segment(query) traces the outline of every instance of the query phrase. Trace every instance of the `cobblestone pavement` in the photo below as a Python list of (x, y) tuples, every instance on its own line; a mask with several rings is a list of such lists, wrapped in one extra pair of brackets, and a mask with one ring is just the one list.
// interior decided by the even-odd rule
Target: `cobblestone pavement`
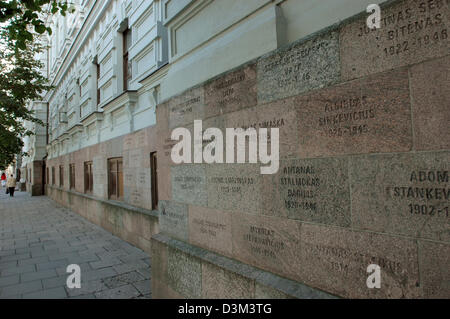
[[(16, 192), (15, 197), (11, 199), (0, 186), (0, 299), (9, 298), (37, 298), (42, 299), (59, 298), (118, 298), (123, 299), (136, 298), (151, 299), (150, 282), (150, 258), (145, 252), (129, 244), (46, 197), (32, 197), (23, 192)], [(67, 278), (70, 274), (65, 272), (69, 264), (78, 264), (81, 269), (81, 289), (68, 289), (66, 285)]]

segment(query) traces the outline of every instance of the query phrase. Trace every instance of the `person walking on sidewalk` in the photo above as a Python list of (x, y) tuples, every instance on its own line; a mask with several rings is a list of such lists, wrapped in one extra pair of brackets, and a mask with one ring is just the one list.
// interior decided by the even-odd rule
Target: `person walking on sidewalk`
[(11, 175), (10, 178), (8, 178), (6, 187), (7, 186), (10, 196), (10, 197), (14, 197), (14, 193), (16, 186), (17, 182), (13, 175)]
[(6, 185), (6, 180), (7, 178), (5, 173), (3, 172), (1, 175), (1, 185), (3, 189)]

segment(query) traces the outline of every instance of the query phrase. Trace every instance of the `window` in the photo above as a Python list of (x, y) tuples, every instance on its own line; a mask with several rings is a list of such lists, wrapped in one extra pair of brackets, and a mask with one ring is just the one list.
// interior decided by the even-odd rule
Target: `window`
[(50, 184), (50, 182), (49, 169), (47, 166), (46, 171), (46, 184)]
[(128, 90), (130, 85), (130, 81), (132, 77), (132, 66), (129, 60), (129, 50), (132, 44), (131, 30), (128, 29), (123, 32), (123, 83), (124, 91)]
[[(81, 100), (82, 94), (82, 86), (80, 77), (77, 81), (79, 90), (79, 100)], [(79, 108), (79, 117), (81, 120), (82, 116), (82, 110), (80, 106)]]
[(55, 174), (55, 167), (52, 167), (52, 185), (55, 185), (55, 179), (56, 181)]
[(123, 200), (123, 187), (122, 158), (114, 158), (108, 160), (108, 194), (110, 199), (119, 200)]
[(63, 165), (60, 165), (59, 168), (59, 186), (62, 187), (64, 186), (64, 169)]
[(100, 68), (100, 64), (98, 63), (96, 64), (97, 72), (97, 105), (99, 105), (101, 101), (100, 96), (100, 84), (99, 86), (100, 80), (101, 71)]
[(92, 194), (93, 190), (93, 173), (92, 166), (93, 168), (92, 162), (85, 162), (84, 165), (84, 187), (85, 193)]
[(155, 210), (158, 208), (158, 202), (157, 175), (157, 159), (156, 152), (154, 152), (150, 154), (150, 158), (151, 178), (151, 189), (152, 209)]
[(75, 164), (70, 164), (69, 169), (69, 175), (70, 189), (75, 189)]

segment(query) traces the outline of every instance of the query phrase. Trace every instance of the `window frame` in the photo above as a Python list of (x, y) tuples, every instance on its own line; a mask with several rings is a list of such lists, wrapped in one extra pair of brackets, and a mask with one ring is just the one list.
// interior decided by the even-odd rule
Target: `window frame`
[[(123, 89), (124, 92), (128, 90), (129, 88), (128, 82), (132, 79), (132, 71), (130, 68), (128, 40), (128, 37), (131, 37), (131, 33), (132, 34), (130, 29), (126, 29), (122, 34), (123, 38)], [(131, 48), (131, 43), (130, 45)], [(130, 41), (131, 42), (131, 38)]]
[(59, 185), (62, 189), (64, 186), (64, 165), (59, 165)]
[(93, 192), (93, 163), (92, 161), (91, 161), (84, 162), (84, 166), (83, 164), (84, 170), (84, 193), (87, 194), (92, 194)]
[(151, 185), (151, 194), (152, 210), (157, 210), (158, 208), (158, 200), (159, 202), (158, 195), (158, 179), (157, 158), (157, 152), (151, 152), (150, 155)]
[[(119, 201), (123, 201), (123, 189), (124, 191), (123, 184), (123, 157), (116, 157), (108, 159), (107, 167), (108, 173), (108, 199)], [(116, 170), (111, 170), (114, 163)], [(116, 176), (113, 178), (113, 174)], [(113, 180), (114, 182), (116, 184), (113, 184)], [(121, 167), (121, 169), (118, 168)]]
[(75, 164), (73, 163), (71, 164), (69, 164), (69, 188), (70, 190), (75, 189), (75, 182), (76, 178), (75, 173)]
[(101, 93), (100, 87), (99, 83), (100, 83), (101, 72), (101, 68), (100, 63), (97, 62), (96, 64), (97, 80), (96, 84), (97, 88), (97, 106), (100, 105), (101, 101), (100, 93)]

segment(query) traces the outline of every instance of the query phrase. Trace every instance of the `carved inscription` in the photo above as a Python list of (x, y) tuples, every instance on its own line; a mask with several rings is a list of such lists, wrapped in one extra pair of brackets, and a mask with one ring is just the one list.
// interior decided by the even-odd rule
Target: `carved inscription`
[(382, 11), (381, 29), (369, 29), (364, 19), (343, 28), (342, 35), (342, 51), (343, 77), (347, 79), (357, 77), (423, 61), (429, 58), (447, 55), (450, 47), (449, 34), (450, 22), (450, 0), (405, 0)]
[(391, 195), (394, 200), (407, 201), (407, 212), (412, 215), (420, 215), (424, 217), (429, 217), (442, 218), (446, 219), (450, 217), (449, 212), (450, 188), (448, 188), (449, 178), (448, 171), (440, 171), (432, 170), (428, 171), (416, 170), (409, 173), (409, 179), (410, 185), (398, 185), (391, 187), (387, 187), (387, 190)]
[[(448, 29), (444, 22), (445, 16), (444, 12), (448, 7), (448, 0), (428, 0), (426, 1), (412, 2), (406, 7), (390, 12), (383, 17), (381, 21), (381, 27), (382, 37), (378, 36), (375, 38), (378, 42), (377, 47), (381, 49), (385, 57), (396, 55), (400, 55), (407, 51), (421, 49), (419, 48), (432, 46), (448, 39)], [(358, 37), (363, 37), (368, 34), (379, 30), (370, 30), (366, 25), (362, 25)], [(386, 45), (381, 39), (392, 41), (392, 45)]]
[(205, 100), (206, 107), (205, 112), (207, 117), (215, 116), (239, 110), (243, 108), (250, 107), (256, 104), (257, 100), (256, 93), (256, 65), (251, 65), (225, 75), (209, 84), (205, 88), (206, 97)]
[(149, 187), (149, 178), (146, 172), (139, 172), (138, 174), (137, 181), (140, 186), (145, 187)]
[(273, 177), (273, 182), (269, 179), (264, 180), (264, 201), (263, 210), (266, 215), (285, 217), (292, 219), (327, 224), (338, 225), (347, 228), (350, 224), (350, 196), (348, 184), (347, 165), (345, 159), (330, 159), (292, 160), (281, 161), (279, 173)]
[(299, 255), (300, 250), (299, 231), (298, 224), (294, 221), (286, 219), (245, 214), (232, 212), (233, 226), (233, 253), (234, 257), (261, 268), (269, 270), (279, 274), (283, 274), (293, 278), (300, 264)]
[(142, 191), (137, 189), (134, 189), (130, 194), (130, 199), (131, 203), (138, 204), (140, 204), (142, 200)]
[(179, 186), (178, 187), (184, 190), (192, 190), (196, 188), (196, 183), (201, 183), (205, 180), (201, 177), (197, 176), (175, 176), (174, 178), (175, 184), (176, 182)]
[(444, 242), (450, 242), (450, 235), (448, 231), (450, 224), (450, 190), (448, 162), (450, 157), (448, 152), (422, 152), (414, 154), (398, 154), (390, 156), (367, 156), (351, 159), (350, 166), (352, 189), (352, 216), (355, 227), (383, 232), (437, 240)]
[(184, 93), (180, 96), (173, 98), (169, 103), (169, 128), (173, 128), (184, 125), (192, 124), (194, 120), (204, 119), (204, 93), (203, 86), (189, 91)]
[(183, 240), (187, 240), (188, 236), (188, 220), (187, 205), (179, 204), (174, 202), (168, 201), (160, 201), (159, 209), (160, 211), (160, 227), (161, 231), (175, 238)]
[(242, 194), (242, 188), (248, 185), (253, 185), (255, 182), (254, 178), (250, 177), (228, 176), (221, 176), (219, 177), (214, 177), (210, 178), (209, 182), (217, 187), (222, 194), (230, 194), (228, 193), (235, 194)]
[(216, 104), (220, 107), (224, 107), (230, 104), (235, 103), (240, 103), (240, 98), (236, 94), (235, 89), (232, 85), (239, 83), (245, 80), (245, 74), (237, 75), (230, 79), (221, 81), (217, 84), (212, 87), (218, 93), (220, 97)]
[(207, 235), (207, 236), (216, 238), (218, 234), (218, 232), (222, 231), (226, 231), (227, 225), (220, 223), (210, 221), (205, 219), (196, 218), (192, 221), (197, 227), (198, 231), (202, 234)]
[(189, 238), (190, 242), (196, 245), (216, 251), (220, 252), (226, 255), (232, 255), (231, 220), (231, 213), (219, 210), (215, 210), (203, 207), (193, 206), (189, 206)]
[(245, 212), (251, 212), (255, 213), (259, 211), (260, 191), (260, 175), (258, 169), (255, 165), (239, 164), (224, 164), (220, 165), (206, 165), (208, 186), (207, 185), (208, 197), (208, 206), (212, 208)]
[(177, 141), (172, 140), (171, 138), (168, 138), (164, 140), (163, 148), (164, 156), (170, 158), (171, 154), (171, 151), (174, 145), (176, 145)]
[(408, 73), (406, 69), (401, 69), (370, 76), (360, 80), (356, 80), (332, 87), (304, 96), (296, 97), (296, 105), (298, 110), (299, 132), (299, 151), (301, 157), (314, 157), (379, 152), (406, 151), (411, 149), (412, 141)]
[[(357, 251), (350, 249), (304, 242), (302, 247), (306, 253), (319, 259), (327, 265), (330, 270), (338, 272), (344, 277), (349, 278), (354, 278), (356, 274), (363, 278), (368, 276), (364, 265), (377, 264), (385, 271), (396, 274), (400, 274), (404, 268), (399, 261), (393, 260), (389, 258), (371, 255), (363, 251)], [(364, 266), (354, 268), (354, 264)]]
[(336, 31), (329, 34), (304, 43), (297, 44), (286, 50), (262, 59), (258, 63), (258, 100), (262, 103), (300, 94), (309, 90), (325, 86), (337, 80), (339, 76), (338, 39)]
[(249, 226), (247, 232), (243, 234), (244, 239), (249, 245), (251, 252), (262, 257), (266, 257), (271, 259), (275, 261), (276, 259), (277, 253), (282, 253), (286, 246), (284, 242), (280, 240), (275, 237), (275, 231), (267, 228), (255, 226)]
[[(323, 226), (308, 224), (302, 224), (301, 233), (301, 266), (299, 272), (300, 279), (321, 288), (325, 288), (346, 297), (354, 297), (401, 298), (417, 296), (420, 292), (419, 285), (419, 276), (417, 260), (417, 247), (414, 240), (400, 237), (392, 237), (375, 233), (350, 231), (342, 228), (331, 228)], [(381, 289), (368, 289), (366, 283), (368, 276), (367, 267), (372, 264), (380, 265), (382, 277)]]
[(182, 117), (187, 115), (188, 114), (193, 112), (193, 104), (201, 102), (200, 101), (200, 97), (198, 96), (184, 102), (176, 105), (170, 108), (170, 111), (173, 115)]
[(360, 97), (354, 96), (347, 99), (339, 99), (326, 101), (323, 107), (323, 115), (318, 118), (318, 126), (323, 129), (324, 134), (329, 137), (355, 136), (369, 134), (369, 124), (376, 116), (376, 111), (374, 108), (367, 104), (367, 96)]
[(203, 165), (181, 165), (179, 166), (173, 166), (171, 170), (172, 182), (172, 193), (173, 199), (179, 202), (203, 206), (207, 206), (207, 197), (206, 184), (205, 169)]
[(135, 181), (135, 177), (133, 173), (125, 173), (125, 184), (129, 186), (133, 185)]
[(308, 210), (313, 212), (317, 212), (317, 203), (314, 199), (318, 196), (317, 192), (319, 187), (320, 187), (321, 181), (317, 174), (314, 166), (292, 166), (283, 168), (283, 174), (280, 178), (280, 185), (283, 186), (286, 191), (284, 193), (284, 207), (289, 210), (292, 209), (297, 209)]

